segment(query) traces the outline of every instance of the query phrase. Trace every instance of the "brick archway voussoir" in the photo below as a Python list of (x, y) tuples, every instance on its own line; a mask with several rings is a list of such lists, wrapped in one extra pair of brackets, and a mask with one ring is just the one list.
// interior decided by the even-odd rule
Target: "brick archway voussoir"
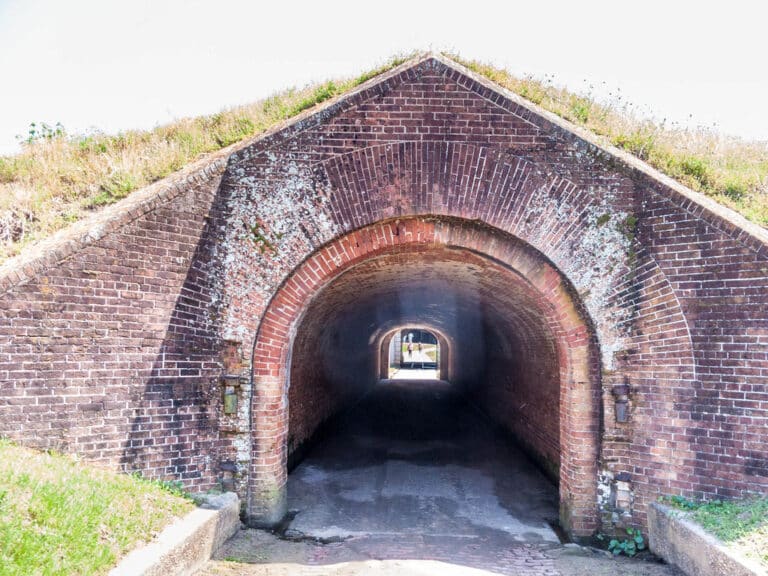
[(252, 433), (253, 458), (250, 473), (247, 517), (252, 525), (275, 524), (286, 511), (285, 484), (286, 479), (287, 397), (290, 357), (294, 332), (309, 301), (340, 274), (360, 263), (384, 254), (440, 246), (473, 252), (496, 263), (517, 276), (534, 292), (540, 294), (558, 334), (557, 355), (560, 360), (562, 417), (561, 424), (561, 499), (567, 511), (561, 515), (573, 534), (585, 535), (597, 529), (596, 485), (599, 432), (596, 422), (599, 418), (599, 376), (593, 368), (595, 352), (590, 346), (590, 324), (566, 285), (567, 281), (546, 259), (520, 241), (486, 225), (453, 218), (413, 217), (380, 222), (355, 231), (329, 243), (306, 259), (283, 284), (267, 307), (254, 342), (253, 370)]

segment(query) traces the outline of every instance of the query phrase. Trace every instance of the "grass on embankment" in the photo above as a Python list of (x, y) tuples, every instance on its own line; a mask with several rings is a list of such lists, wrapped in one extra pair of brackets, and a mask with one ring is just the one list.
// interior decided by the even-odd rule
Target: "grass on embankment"
[(149, 131), (134, 130), (112, 135), (97, 133), (86, 135), (68, 135), (60, 126), (33, 125), (20, 154), (0, 158), (0, 262), (19, 253), (25, 245), (48, 236), (72, 222), (82, 219), (94, 210), (122, 199), (134, 191), (167, 176), (206, 154), (262, 133), (309, 108), (347, 91), (371, 78), (404, 62), (408, 57), (395, 57), (380, 67), (352, 79), (330, 81), (300, 89), (292, 88), (253, 104), (227, 109), (213, 115), (182, 119)]
[(686, 128), (648, 119), (634, 105), (623, 100), (619, 93), (606, 100), (600, 101), (588, 94), (577, 94), (557, 86), (552, 79), (539, 80), (531, 77), (520, 78), (490, 65), (454, 57), (465, 66), (513, 92), (573, 123), (584, 127), (678, 181), (741, 213), (748, 219), (764, 227), (768, 227), (768, 141), (750, 141), (722, 134), (707, 128)]
[(757, 561), (768, 569), (768, 496), (750, 498), (742, 500), (726, 501), (695, 502), (678, 496), (663, 498), (663, 502), (681, 510), (689, 512), (692, 519), (728, 546)]
[[(68, 135), (63, 129), (41, 125), (32, 127), (21, 154), (0, 158), (0, 260), (16, 255), (28, 243), (45, 237), (88, 214), (166, 176), (204, 155), (261, 133), (315, 105), (336, 96), (405, 61), (409, 56), (396, 57), (382, 66), (353, 79), (330, 81), (315, 86), (288, 90), (254, 104), (228, 109), (210, 116), (183, 119), (148, 131), (128, 131), (115, 135), (100, 134)], [(550, 80), (517, 77), (489, 65), (448, 55), (471, 69), (548, 110), (598, 134), (683, 183), (731, 207), (762, 226), (768, 226), (768, 144), (724, 136), (707, 129), (685, 129), (648, 120), (637, 113), (635, 108), (622, 102), (620, 97), (607, 103), (559, 88)]]
[(55, 575), (89, 575), (106, 574), (120, 558), (139, 544), (149, 541), (174, 519), (183, 516), (195, 506), (175, 485), (149, 481), (85, 466), (72, 457), (22, 448), (0, 438), (0, 576)]

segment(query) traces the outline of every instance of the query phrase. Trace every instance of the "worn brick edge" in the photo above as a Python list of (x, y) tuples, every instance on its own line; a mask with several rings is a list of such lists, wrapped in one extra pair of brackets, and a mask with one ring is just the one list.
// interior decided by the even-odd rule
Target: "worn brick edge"
[(574, 124), (546, 110), (451, 59), (438, 53), (424, 53), (366, 81), (348, 91), (311, 108), (250, 139), (232, 145), (193, 163), (174, 174), (136, 192), (125, 199), (35, 244), (0, 266), (0, 294), (34, 278), (45, 270), (54, 267), (76, 252), (185, 192), (190, 185), (201, 184), (223, 175), (228, 165), (241, 163), (293, 137), (299, 133), (392, 87), (413, 76), (421, 65), (428, 63), (436, 64), (453, 72), (453, 79), (464, 87), (505, 110), (515, 114), (528, 122), (535, 115), (545, 122), (564, 139), (579, 140), (596, 154), (606, 156), (618, 162), (638, 176), (644, 177), (662, 185), (676, 196), (678, 206), (694, 216), (700, 218), (752, 250), (768, 257), (768, 231), (748, 220), (733, 210), (683, 185), (630, 154), (610, 144), (605, 138)]
[(166, 528), (153, 542), (128, 554), (118, 565), (109, 572), (109, 576), (171, 576), (192, 574), (206, 563), (225, 541), (234, 535), (241, 527), (239, 516), (240, 506), (238, 497), (233, 493), (226, 493), (218, 496), (208, 497), (205, 504)]
[[(683, 512), (653, 501), (648, 510), (649, 544), (651, 551), (682, 570), (690, 576), (720, 576), (725, 573), (731, 576), (765, 576), (768, 572), (758, 563), (727, 547), (697, 524), (686, 518)], [(675, 531), (686, 541), (686, 550), (678, 546), (669, 538), (668, 533)], [(697, 555), (689, 552), (688, 548), (696, 548)], [(706, 554), (700, 553), (702, 548)]]

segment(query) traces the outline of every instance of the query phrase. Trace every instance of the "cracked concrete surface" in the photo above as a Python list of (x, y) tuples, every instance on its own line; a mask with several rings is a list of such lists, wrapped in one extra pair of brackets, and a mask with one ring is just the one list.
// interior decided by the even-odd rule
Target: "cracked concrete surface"
[(558, 491), (514, 446), (498, 436), (455, 389), (443, 381), (384, 381), (343, 418), (323, 442), (289, 476), (288, 497), (293, 516), (282, 536), (248, 529), (230, 541), (200, 575), (418, 575), (427, 574), (479, 576), (505, 574), (513, 575), (671, 576), (679, 573), (662, 564), (608, 558), (604, 554), (573, 545), (563, 546), (549, 524), (557, 519)]
[(288, 487), (289, 507), (297, 513), (289, 528), (309, 536), (323, 538), (369, 534), (403, 534), (475, 536), (489, 530), (502, 530), (519, 542), (558, 542), (557, 536), (547, 523), (557, 519), (557, 490), (515, 448), (499, 440), (482, 419), (448, 383), (437, 381), (389, 381), (381, 384), (339, 424), (339, 429), (290, 475)]

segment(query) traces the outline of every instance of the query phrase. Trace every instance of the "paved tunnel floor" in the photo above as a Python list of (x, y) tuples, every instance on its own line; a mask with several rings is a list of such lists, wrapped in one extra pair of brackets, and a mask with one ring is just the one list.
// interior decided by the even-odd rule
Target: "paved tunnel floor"
[(392, 380), (435, 380), (437, 377), (438, 371), (435, 369), (413, 368), (400, 368), (391, 373), (390, 378)]
[(320, 538), (394, 534), (477, 537), (494, 530), (502, 530), (521, 542), (557, 542), (558, 538), (546, 521), (556, 522), (558, 512), (557, 489), (538, 473), (524, 457), (497, 437), (484, 422), (446, 382), (434, 381), (389, 381), (382, 383), (359, 404), (341, 424), (339, 429), (311, 454), (289, 477), (288, 490), (289, 507), (298, 512), (289, 529)]
[[(564, 548), (548, 523), (557, 520), (558, 492), (525, 457), (492, 430), (447, 383), (438, 381), (392, 381), (383, 382), (340, 422), (339, 426), (289, 476), (288, 488), (289, 506), (294, 516), (281, 537), (263, 531), (245, 530), (231, 540), (201, 574), (263, 575), (304, 574), (458, 574), (477, 575), (500, 574), (540, 575), (551, 574), (675, 574), (668, 567), (631, 561), (628, 572), (620, 567), (624, 565), (578, 548)], [(609, 562), (604, 572), (589, 563)]]

